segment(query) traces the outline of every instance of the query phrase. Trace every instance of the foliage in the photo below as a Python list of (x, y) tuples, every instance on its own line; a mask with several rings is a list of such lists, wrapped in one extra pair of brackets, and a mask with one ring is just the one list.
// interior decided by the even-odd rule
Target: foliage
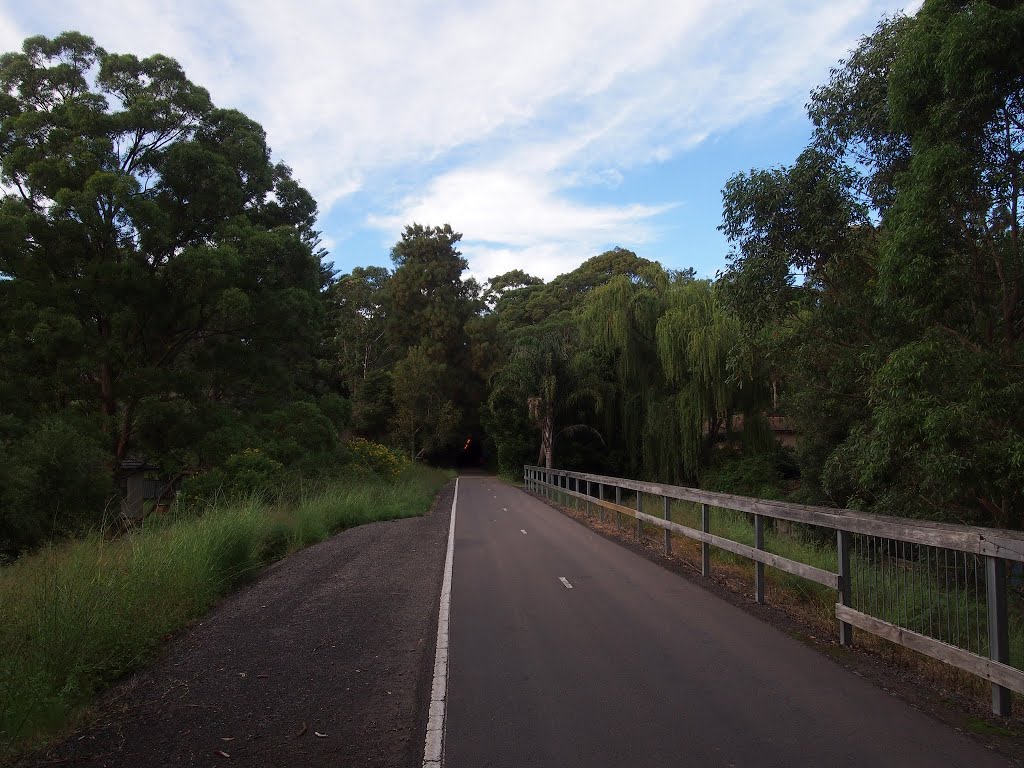
[(359, 474), (371, 473), (385, 479), (394, 479), (401, 475), (409, 465), (409, 459), (404, 453), (381, 444), (372, 442), (361, 438), (352, 438), (347, 444), (350, 460), (349, 467)]
[(816, 127), (814, 142), (792, 167), (735, 176), (726, 187), (724, 230), (736, 246), (723, 282), (731, 302), (745, 320), (745, 331), (784, 382), (785, 405), (802, 430), (800, 457), (807, 496), (899, 514), (1020, 526), (1024, 487), (1020, 467), (1024, 438), (1021, 335), (1024, 330), (1024, 256), (1019, 239), (1023, 61), (1017, 41), (1024, 27), (1024, 12), (1018, 6), (981, 2), (927, 2), (915, 18), (885, 19), (812, 95), (809, 111)]
[(410, 348), (405, 358), (394, 367), (393, 379), (395, 408), (393, 422), (396, 436), (407, 448), (409, 457), (414, 460), (444, 445), (451, 438), (459, 418), (459, 413), (452, 401), (439, 396), (451, 374), (444, 363), (435, 362), (423, 346)]
[(782, 499), (786, 495), (780, 453), (762, 452), (745, 455), (729, 450), (722, 450), (716, 454), (707, 468), (701, 473), (700, 486), (709, 490), (767, 499)]
[[(252, 433), (275, 432), (278, 439), (259, 441), (277, 460), (292, 464), (302, 451), (329, 452), (332, 438), (309, 392), (316, 386), (316, 362), (324, 313), (320, 292), (327, 278), (316, 247), (316, 202), (292, 178), (287, 166), (272, 163), (262, 127), (237, 111), (215, 108), (205, 90), (189, 81), (176, 61), (159, 55), (144, 59), (106, 52), (83, 34), (65, 33), (53, 39), (29, 37), (21, 52), (0, 56), (0, 244), (0, 390), (3, 407), (0, 441), (14, 455), (1, 480), (0, 495), (13, 506), (0, 533), (7, 551), (34, 543), (50, 531), (96, 523), (125, 458), (145, 457), (176, 477), (214, 468), (253, 443)], [(55, 473), (29, 443), (39, 433), (54, 447), (80, 440), (82, 451), (57, 450), (66, 471)]]
[(262, 129), (239, 112), (217, 108), (171, 58), (110, 55), (80, 33), (26, 40), (23, 52), (0, 57), (0, 354), (7, 364), (0, 371), (0, 548), (9, 555), (53, 536), (91, 527), (116, 503), (117, 470), (122, 458), (146, 457), (195, 498), (282, 486), (374, 462), (359, 439), (396, 447), (405, 456), (441, 463), (490, 461), (512, 477), (526, 460), (678, 482), (756, 482), (722, 468), (725, 455), (750, 468), (778, 463), (766, 416), (784, 416), (797, 432), (795, 499), (889, 512), (1019, 527), (1024, 519), (1024, 254), (1020, 245), (1024, 10), (1013, 3), (928, 0), (914, 17), (885, 17), (810, 95), (811, 142), (789, 165), (737, 174), (724, 185), (722, 230), (731, 242), (727, 268), (713, 282), (671, 270), (618, 246), (547, 282), (517, 268), (477, 284), (451, 225), (409, 224), (391, 250), (392, 268), (365, 267), (334, 277), (320, 263), (313, 200), (271, 156)]
[(329, 346), (336, 375), (351, 398), (357, 395), (363, 382), (391, 361), (392, 346), (386, 338), (387, 307), (391, 274), (386, 268), (379, 267), (357, 268), (350, 273), (336, 278), (327, 289), (326, 294), (329, 310)]

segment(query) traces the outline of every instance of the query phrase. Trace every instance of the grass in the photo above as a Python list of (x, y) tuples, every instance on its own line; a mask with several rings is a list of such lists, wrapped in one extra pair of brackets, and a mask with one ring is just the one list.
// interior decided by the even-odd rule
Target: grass
[(967, 729), (971, 732), (982, 736), (993, 735), (1008, 737), (1019, 737), (1021, 734), (1016, 730), (992, 724), (976, 717), (970, 717), (967, 723)]
[(169, 635), (205, 613), (219, 599), (276, 559), (328, 538), (333, 533), (359, 524), (424, 514), (451, 473), (412, 466), (396, 480), (367, 479), (329, 484), (290, 503), (269, 504), (256, 497), (214, 505), (199, 516), (179, 511), (152, 521), (141, 531), (109, 541), (97, 535), (53, 546), (22, 558), (0, 572), (0, 758), (37, 744), (64, 727), (101, 688), (150, 659)]

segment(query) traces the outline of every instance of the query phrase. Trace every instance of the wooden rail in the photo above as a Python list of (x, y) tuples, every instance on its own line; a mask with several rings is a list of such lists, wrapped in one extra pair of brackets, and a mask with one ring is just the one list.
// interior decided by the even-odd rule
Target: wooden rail
[[(764, 602), (764, 565), (781, 570), (836, 590), (840, 644), (852, 645), (854, 627), (904, 646), (992, 682), (993, 711), (999, 716), (1009, 716), (1013, 691), (1024, 696), (1024, 671), (1009, 664), (1006, 576), (1006, 561), (1024, 562), (1024, 534), (1012, 531), (916, 520), (752, 498), (691, 488), (525, 465), (523, 478), (528, 490), (552, 496), (556, 493), (600, 509), (635, 518), (640, 536), (643, 523), (665, 530), (665, 550), (670, 551), (672, 533), (702, 542), (702, 575), (710, 575), (710, 546), (750, 559), (755, 562), (755, 598)], [(858, 610), (851, 605), (851, 536), (855, 534), (973, 555), (985, 558), (988, 657)], [(795, 522), (836, 531), (838, 573), (764, 551), (763, 522), (765, 518)], [(755, 547), (710, 533), (710, 512), (713, 507), (751, 514), (755, 535)], [(672, 499), (701, 504), (701, 530), (670, 520)], [(644, 494), (663, 498), (663, 517), (657, 517), (642, 510)], [(636, 492), (637, 508), (621, 504), (622, 490)], [(605, 498), (605, 489), (615, 489), (615, 502)]]

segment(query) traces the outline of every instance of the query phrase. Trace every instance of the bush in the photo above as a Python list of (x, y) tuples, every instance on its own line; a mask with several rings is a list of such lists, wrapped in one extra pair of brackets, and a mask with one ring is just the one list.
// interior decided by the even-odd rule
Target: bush
[(768, 499), (782, 499), (785, 495), (784, 480), (780, 457), (777, 452), (747, 455), (722, 449), (713, 459), (712, 464), (701, 472), (700, 485), (707, 490)]
[(384, 445), (360, 438), (353, 438), (347, 445), (350, 457), (350, 468), (357, 474), (373, 474), (386, 479), (398, 477), (410, 464), (408, 457), (402, 452)]
[(184, 483), (181, 494), (181, 502), (190, 505), (201, 503), (210, 504), (220, 498), (233, 499), (249, 497), (276, 498), (287, 477), (287, 472), (282, 464), (255, 448), (248, 448), (229, 457), (222, 468), (215, 468), (195, 476)]
[(0, 512), (0, 560), (18, 553), (58, 534), (75, 533), (99, 525), (106, 504), (114, 495), (115, 488), (96, 434), (54, 417), (32, 423), (19, 435), (0, 436)]

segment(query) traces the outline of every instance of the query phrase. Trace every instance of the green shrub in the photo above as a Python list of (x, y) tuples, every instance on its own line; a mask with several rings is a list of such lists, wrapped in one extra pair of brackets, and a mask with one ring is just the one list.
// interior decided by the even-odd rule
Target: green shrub
[(78, 533), (101, 523), (103, 512), (115, 490), (97, 432), (55, 417), (37, 421), (27, 426), (11, 423), (9, 432), (0, 428), (0, 533), (0, 561), (55, 535)]
[(397, 478), (410, 464), (408, 457), (396, 449), (361, 438), (354, 438), (347, 443), (349, 454), (350, 468), (357, 474), (371, 473), (383, 478)]

